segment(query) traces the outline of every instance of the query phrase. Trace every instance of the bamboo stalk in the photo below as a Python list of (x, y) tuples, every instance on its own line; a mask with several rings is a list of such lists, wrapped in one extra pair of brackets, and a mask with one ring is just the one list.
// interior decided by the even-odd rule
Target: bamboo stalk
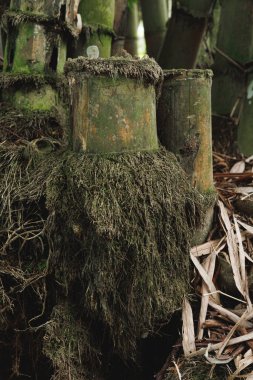
[(190, 69), (195, 67), (201, 43), (207, 27), (207, 21), (213, 6), (215, 0), (180, 0), (175, 3), (173, 10), (172, 18), (169, 20), (168, 27), (164, 42), (158, 61), (162, 68), (166, 69), (179, 68), (183, 68)]
[(116, 36), (112, 44), (112, 55), (120, 55), (120, 54), (124, 48), (125, 41), (125, 37), (127, 25), (127, 0), (115, 0), (115, 10), (114, 29), (113, 27), (115, 34), (116, 32)]
[[(75, 151), (83, 151), (96, 154), (128, 152), (131, 151), (150, 151), (158, 149), (158, 143), (156, 125), (156, 97), (154, 85), (144, 83), (141, 76), (137, 79), (126, 78), (123, 74), (119, 74), (119, 66), (122, 72), (124, 66), (132, 65), (133, 72), (137, 69), (138, 61), (122, 59), (90, 60), (83, 58), (83, 68), (79, 67), (80, 57), (78, 62), (72, 61), (69, 75), (68, 72), (68, 64), (66, 64), (67, 74), (71, 88), (71, 102), (72, 106), (71, 111), (72, 119), (73, 141), (73, 147)], [(94, 72), (88, 72), (87, 66), (92, 67), (99, 67), (100, 73), (103, 69), (103, 76), (96, 75)], [(143, 67), (143, 75), (145, 75), (145, 67)]]
[(111, 56), (111, 49), (113, 30), (115, 11), (115, 0), (81, 0), (80, 2), (78, 11), (82, 18), (83, 26), (83, 30), (79, 38), (79, 40), (76, 46), (74, 54), (75, 57), (82, 56), (87, 56), (87, 51), (88, 46), (95, 45), (99, 48), (100, 57), (107, 58)]
[(148, 55), (157, 59), (158, 55), (163, 43), (166, 32), (166, 23), (168, 19), (168, 5), (166, 4), (166, 0), (155, 0), (157, 1), (149, 0), (140, 0), (142, 12), (143, 20), (145, 31), (145, 35), (147, 50)]
[(138, 52), (138, 37), (137, 32), (139, 21), (138, 11), (138, 7), (136, 3), (133, 3), (127, 10), (127, 26), (126, 33), (125, 46), (125, 50), (133, 56), (136, 56)]
[[(215, 59), (214, 71), (215, 75), (214, 79), (212, 100), (213, 106), (213, 111), (221, 116), (226, 115), (232, 117), (238, 125), (238, 143), (240, 151), (247, 156), (253, 154), (253, 128), (252, 124), (253, 106), (251, 99), (252, 97), (252, 74), (247, 74), (247, 68), (253, 60), (253, 4), (251, 0), (244, 0), (240, 1), (232, 0), (228, 2), (223, 0), (222, 5), (221, 19), (218, 37), (216, 58)], [(230, 37), (233, 32), (233, 38)]]

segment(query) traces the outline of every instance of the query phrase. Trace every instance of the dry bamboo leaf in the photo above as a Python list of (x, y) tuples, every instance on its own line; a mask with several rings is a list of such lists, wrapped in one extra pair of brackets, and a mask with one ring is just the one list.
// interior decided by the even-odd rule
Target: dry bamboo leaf
[(253, 187), (251, 186), (247, 187), (237, 187), (234, 189), (235, 193), (240, 194), (249, 194), (253, 193)]
[(231, 377), (232, 379), (238, 376), (242, 370), (246, 369), (249, 365), (253, 364), (253, 355), (249, 356), (251, 357), (244, 358), (240, 360), (238, 368), (236, 370)]
[(246, 163), (250, 163), (251, 160), (253, 160), (253, 155), (249, 156), (245, 161)]
[[(197, 335), (198, 339), (202, 339), (204, 331), (203, 324), (205, 322), (208, 308), (208, 303), (209, 297), (203, 297), (203, 293), (204, 294), (208, 292), (208, 288), (204, 281), (203, 281), (201, 293), (202, 293), (201, 305), (198, 324), (198, 333)], [(202, 265), (204, 265), (204, 269), (207, 270), (209, 278), (212, 280), (214, 273), (217, 254), (216, 252), (213, 252), (207, 259), (205, 263)]]
[[(218, 290), (215, 293), (221, 294), (229, 298), (233, 299), (242, 303), (248, 304), (247, 303), (247, 302), (235, 297), (228, 294), (222, 291)], [(205, 293), (207, 294), (203, 294), (203, 296), (209, 296), (215, 294), (213, 293)]]
[(239, 256), (240, 264), (241, 276), (244, 290), (246, 291), (246, 273), (245, 258), (245, 254), (243, 245), (242, 240), (242, 238), (237, 219), (235, 216), (233, 216), (236, 234), (238, 242), (239, 250)]
[(241, 226), (245, 228), (247, 232), (249, 232), (252, 236), (253, 234), (253, 226), (251, 226), (239, 220), (238, 221), (238, 222)]
[(245, 169), (245, 162), (243, 161), (238, 161), (240, 162), (236, 162), (232, 167), (230, 170), (230, 173), (240, 173), (238, 174), (244, 173)]
[(224, 242), (225, 238), (224, 236), (224, 238), (210, 241), (200, 245), (192, 247), (190, 253), (196, 257), (198, 257), (210, 254), (214, 251), (218, 251), (220, 252), (225, 246), (225, 244), (221, 245)]
[(183, 344), (184, 355), (187, 356), (196, 351), (195, 340), (194, 323), (193, 319), (193, 315), (191, 306), (189, 302), (185, 296), (183, 303), (182, 313), (183, 327), (183, 340), (182, 344)]
[(202, 278), (205, 282), (208, 287), (210, 292), (213, 293), (213, 297), (218, 303), (219, 301), (219, 297), (216, 289), (212, 281), (212, 279), (204, 269), (203, 267), (195, 256), (191, 255), (191, 259), (199, 273)]
[(234, 358), (234, 363), (237, 370), (239, 367), (239, 363), (242, 358), (242, 355), (240, 354)]
[[(228, 346), (229, 346), (245, 342), (253, 339), (253, 331), (249, 333), (239, 337), (233, 338), (228, 342)], [(206, 351), (206, 348), (202, 348), (188, 356), (190, 358), (204, 355)], [(212, 344), (209, 347), (209, 352), (211, 352), (217, 350), (222, 346), (223, 342), (218, 343)]]
[(249, 350), (245, 352), (244, 356), (245, 358), (249, 357), (253, 355), (252, 350), (253, 349), (249, 349)]
[(204, 355), (208, 362), (215, 365), (218, 364), (222, 364), (222, 365), (230, 363), (233, 359), (232, 355), (230, 358), (226, 359), (218, 359), (214, 357), (209, 357), (209, 346), (212, 346), (209, 344)]
[(227, 231), (227, 241), (229, 256), (235, 282), (235, 284), (237, 288), (244, 297), (245, 297), (245, 293), (241, 276), (240, 269), (240, 264), (238, 252), (238, 249), (232, 225), (229, 218), (227, 210), (221, 201), (218, 202), (221, 214), (221, 217), (224, 223), (225, 227)]
[(175, 366), (178, 378), (178, 380), (181, 380), (182, 378), (179, 368), (175, 361), (173, 361), (174, 366)]
[[(216, 310), (219, 311), (220, 314), (228, 318), (233, 322), (236, 323), (239, 321), (240, 317), (237, 316), (237, 315), (230, 311), (226, 309), (221, 306), (210, 300), (209, 301), (209, 305)], [(253, 324), (250, 322), (246, 320), (241, 323), (240, 326), (248, 328), (252, 328), (253, 326)]]
[(229, 341), (235, 332), (238, 328), (246, 319), (246, 317), (248, 313), (246, 310), (245, 312), (239, 319), (230, 331), (223, 342), (221, 343), (223, 343), (218, 352), (217, 356), (219, 357), (221, 355), (225, 348), (227, 346)]

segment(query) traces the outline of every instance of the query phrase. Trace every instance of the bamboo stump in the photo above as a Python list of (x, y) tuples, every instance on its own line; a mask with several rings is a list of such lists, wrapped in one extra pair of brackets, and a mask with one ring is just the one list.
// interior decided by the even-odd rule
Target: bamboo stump
[[(208, 70), (169, 70), (164, 72), (164, 80), (162, 92), (158, 108), (158, 134), (161, 144), (176, 155), (183, 168), (189, 176), (193, 185), (202, 193), (207, 195), (214, 192), (212, 164), (212, 146), (211, 123), (211, 84), (212, 72)], [(206, 220), (202, 230), (198, 232), (195, 238), (197, 242), (203, 241), (206, 237), (212, 222), (213, 212), (213, 206), (206, 212)]]
[(147, 151), (158, 150), (158, 143), (156, 125), (156, 91), (155, 87), (162, 78), (162, 72), (159, 66), (152, 60), (116, 59), (87, 59), (81, 58), (68, 61), (65, 66), (65, 70), (71, 89), (73, 145), (74, 151), (82, 151), (94, 154)]
[(195, 67), (202, 39), (207, 27), (207, 22), (215, 0), (178, 0), (176, 3), (171, 19), (169, 20), (168, 27), (164, 42), (158, 61), (162, 68), (166, 69), (179, 68), (191, 69)]
[(65, 91), (63, 77), (59, 80), (57, 74), (62, 74), (66, 58), (66, 38), (71, 32), (71, 28), (65, 21), (69, 8), (66, 7), (65, 0), (57, 0), (53, 2), (46, 0), (12, 0), (9, 9), (4, 15), (7, 26), (7, 40), (4, 59), (4, 73), (0, 76), (1, 99), (9, 107), (13, 109), (13, 114), (17, 115), (19, 111), (24, 119), (29, 114), (36, 119), (38, 113), (38, 126), (40, 119), (42, 124), (47, 120), (51, 120), (54, 125), (58, 125), (60, 130), (66, 130), (67, 120), (67, 116), (66, 107), (67, 99), (63, 99), (62, 93)]
[(157, 59), (158, 58), (158, 54), (162, 46), (166, 32), (166, 25), (168, 18), (168, 9), (167, 5), (166, 0), (155, 0), (157, 1), (149, 0), (141, 0), (141, 5), (144, 25), (145, 31), (145, 37), (147, 48), (147, 53), (148, 55)]
[(111, 56), (111, 47), (112, 43), (114, 19), (115, 11), (115, 0), (81, 0), (80, 2), (78, 11), (82, 18), (83, 25), (83, 29), (75, 48), (74, 57), (83, 56), (87, 56), (87, 48), (92, 45), (96, 45), (99, 49), (100, 57), (107, 58)]
[(17, 1), (19, 0), (12, 0), (10, 6), (10, 10), (6, 15), (8, 26), (8, 36), (7, 43), (4, 66), (4, 70), (7, 71), (31, 74), (36, 73), (49, 72), (53, 71), (61, 73), (63, 69), (66, 58), (66, 42), (63, 33), (58, 27), (59, 21), (65, 21), (65, 12), (63, 15), (61, 10), (67, 11), (63, 6), (63, 1), (57, 0), (51, 7), (48, 0), (31, 1), (27, 0)]

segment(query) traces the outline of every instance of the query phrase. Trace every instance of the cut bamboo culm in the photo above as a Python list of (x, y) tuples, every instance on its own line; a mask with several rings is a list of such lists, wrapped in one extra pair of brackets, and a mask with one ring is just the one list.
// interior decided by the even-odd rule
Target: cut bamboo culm
[(68, 61), (65, 66), (65, 70), (71, 89), (73, 147), (75, 151), (83, 151), (96, 154), (128, 152), (133, 151), (153, 151), (158, 149), (158, 143), (156, 125), (156, 93), (155, 88), (162, 78), (162, 72), (159, 66), (153, 61), (149, 59), (141, 60), (117, 58), (107, 59), (90, 59), (78, 57), (80, 58)]
[[(161, 144), (176, 155), (181, 165), (188, 175), (191, 180), (193, 186), (197, 188), (203, 194), (208, 196), (214, 193), (212, 158), (211, 108), (211, 93), (212, 71), (208, 70), (166, 70), (164, 73), (164, 80), (162, 92), (159, 102), (158, 111), (158, 134)], [(213, 205), (207, 210), (206, 217), (206, 221), (200, 231), (198, 231), (192, 245), (201, 244), (205, 239), (209, 231), (212, 222), (213, 212)]]
[(75, 51), (74, 55), (75, 57), (82, 56), (87, 56), (87, 48), (92, 45), (96, 45), (99, 50), (100, 57), (107, 58), (111, 56), (111, 52), (112, 38), (114, 34), (113, 30), (115, 11), (115, 0), (81, 0), (79, 5), (78, 12), (81, 16), (83, 25), (83, 29), (78, 41)]
[(45, 0), (40, 0), (33, 2), (26, 0), (21, 1), (15, 0), (11, 0), (10, 9), (6, 15), (6, 19), (8, 27), (8, 36), (4, 64), (5, 71), (24, 73), (29, 74), (55, 71), (59, 72), (63, 72), (64, 64), (66, 60), (66, 42), (62, 33), (57, 32), (55, 27), (60, 21), (65, 21), (65, 15), (61, 11), (66, 9), (62, 7), (62, 1), (59, 0), (54, 2), (54, 6), (49, 6), (49, 1)]
[(208, 18), (212, 10), (214, 4), (214, 0), (180, 0), (175, 2), (173, 10), (172, 17), (168, 23), (168, 27), (164, 42), (158, 61), (162, 68), (166, 69), (179, 68), (191, 69), (195, 67), (201, 43), (207, 27)]
[(147, 49), (147, 53), (149, 56), (158, 59), (158, 54), (162, 46), (166, 32), (166, 25), (168, 18), (168, 7), (165, 0), (155, 0), (157, 1), (149, 0), (141, 0), (141, 5), (143, 20), (145, 31), (145, 37)]

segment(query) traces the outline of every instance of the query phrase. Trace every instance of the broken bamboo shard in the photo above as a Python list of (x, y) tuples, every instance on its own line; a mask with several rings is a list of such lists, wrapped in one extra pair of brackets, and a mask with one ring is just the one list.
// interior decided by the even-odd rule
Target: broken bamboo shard
[(158, 61), (162, 68), (166, 69), (179, 68), (191, 69), (195, 67), (202, 39), (206, 30), (208, 18), (214, 4), (214, 0), (178, 0), (175, 4), (171, 18), (168, 23), (168, 27), (164, 42)]
[(163, 43), (166, 32), (166, 25), (168, 18), (168, 8), (165, 0), (141, 0), (141, 6), (145, 31), (145, 37), (147, 49), (148, 56), (158, 59), (158, 54), (160, 50)]
[(161, 142), (168, 150), (173, 152), (178, 158), (182, 166), (185, 170), (192, 180), (192, 184), (198, 188), (201, 192), (213, 191), (212, 156), (211, 119), (211, 84), (212, 72), (209, 70), (168, 70), (163, 73), (165, 77), (161, 96), (158, 108), (158, 135)]
[(118, 58), (106, 59), (90, 59), (79, 57), (78, 59), (68, 60), (65, 66), (65, 70), (71, 89), (71, 104), (73, 147), (74, 151), (82, 151), (93, 154), (117, 153), (135, 151), (154, 151), (158, 149), (158, 143), (156, 125), (156, 96), (155, 87), (162, 78), (162, 72), (159, 66), (152, 60), (139, 60)]

